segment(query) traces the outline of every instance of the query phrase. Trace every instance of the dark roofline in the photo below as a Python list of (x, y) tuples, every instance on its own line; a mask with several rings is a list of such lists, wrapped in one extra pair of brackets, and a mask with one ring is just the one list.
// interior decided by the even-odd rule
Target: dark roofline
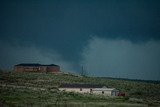
[(60, 85), (60, 88), (101, 88), (106, 85), (98, 84), (72, 84), (64, 83)]
[(22, 64), (18, 64), (14, 66), (58, 66), (60, 65), (50, 64), (48, 65), (36, 63), (20, 63)]

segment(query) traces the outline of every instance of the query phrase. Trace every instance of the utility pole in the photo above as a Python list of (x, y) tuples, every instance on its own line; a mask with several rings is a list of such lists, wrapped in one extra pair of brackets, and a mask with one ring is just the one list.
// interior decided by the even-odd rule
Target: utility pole
[(83, 65), (81, 68), (81, 76), (87, 76), (87, 73), (85, 68), (84, 67)]

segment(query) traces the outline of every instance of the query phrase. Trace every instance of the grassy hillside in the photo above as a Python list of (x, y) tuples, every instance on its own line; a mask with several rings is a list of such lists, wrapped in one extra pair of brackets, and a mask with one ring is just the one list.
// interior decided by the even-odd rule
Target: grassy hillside
[[(136, 81), (120, 80), (108, 78), (83, 77), (70, 74), (63, 74), (63, 73), (58, 75), (49, 73), (20, 73), (6, 72), (8, 73), (1, 72), (0, 75), (0, 104), (4, 105), (4, 104), (13, 106), (14, 105), (32, 105), (47, 104), (47, 105), (60, 103), (64, 103), (85, 102), (89, 103), (87, 102), (116, 103), (125, 103), (130, 104), (135, 103), (151, 105), (158, 106), (160, 105), (160, 85), (159, 83), (153, 84), (155, 83), (140, 82)], [(99, 84), (103, 84), (109, 87), (113, 87), (118, 89), (123, 92), (125, 92), (127, 96), (125, 97), (112, 97), (98, 96), (86, 94), (71, 93), (61, 92), (57, 90), (57, 89), (61, 83), (80, 83)]]

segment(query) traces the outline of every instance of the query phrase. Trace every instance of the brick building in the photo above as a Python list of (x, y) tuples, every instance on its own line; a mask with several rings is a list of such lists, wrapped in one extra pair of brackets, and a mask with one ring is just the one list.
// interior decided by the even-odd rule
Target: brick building
[(17, 72), (46, 72), (59, 73), (60, 71), (60, 66), (53, 64), (48, 65), (36, 64), (31, 64), (23, 63), (21, 64), (15, 65), (14, 67), (14, 71)]

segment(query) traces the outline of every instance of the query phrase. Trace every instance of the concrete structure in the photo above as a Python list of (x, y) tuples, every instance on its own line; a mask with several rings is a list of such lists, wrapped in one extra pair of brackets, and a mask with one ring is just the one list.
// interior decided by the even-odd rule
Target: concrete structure
[(60, 66), (52, 64), (48, 65), (36, 64), (30, 64), (22, 63), (24, 64), (19, 64), (14, 66), (14, 71), (17, 72), (46, 72), (59, 73), (60, 71)]
[(99, 85), (85, 84), (62, 84), (59, 88), (60, 91), (74, 92), (83, 93), (88, 93), (98, 95), (114, 96), (118, 96), (119, 91), (117, 89), (113, 88), (108, 88), (103, 85)]

